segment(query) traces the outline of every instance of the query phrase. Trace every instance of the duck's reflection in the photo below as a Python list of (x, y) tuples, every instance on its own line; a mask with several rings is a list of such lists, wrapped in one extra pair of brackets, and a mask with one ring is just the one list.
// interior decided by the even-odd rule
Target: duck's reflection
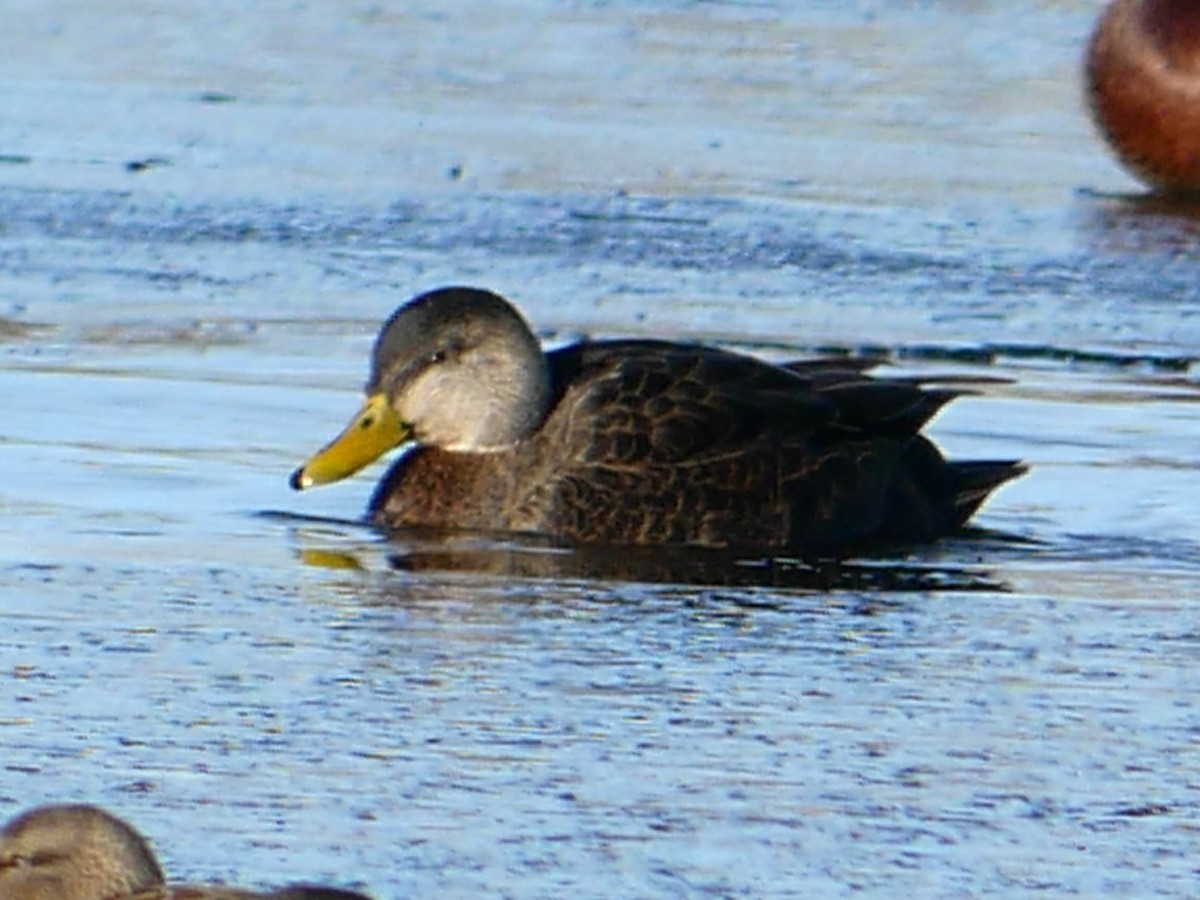
[(1200, 247), (1200, 198), (1191, 196), (1147, 193), (1109, 194), (1082, 192), (1083, 203), (1079, 213), (1082, 230), (1094, 252), (1105, 254), (1148, 254), (1164, 256), (1186, 253), (1189, 261)]
[(298, 529), (301, 558), (306, 564), (332, 570), (380, 570), (409, 573), (468, 573), (505, 578), (571, 582), (630, 582), (663, 585), (776, 588), (804, 592), (1009, 592), (1010, 586), (979, 561), (987, 548), (1000, 551), (1020, 544), (1019, 538), (975, 528), (958, 537), (919, 551), (844, 560), (804, 560), (786, 557), (757, 556), (686, 547), (621, 547), (591, 546), (564, 548), (535, 537), (494, 536), (472, 533), (406, 529), (388, 533), (384, 544), (330, 543), (330, 534)]

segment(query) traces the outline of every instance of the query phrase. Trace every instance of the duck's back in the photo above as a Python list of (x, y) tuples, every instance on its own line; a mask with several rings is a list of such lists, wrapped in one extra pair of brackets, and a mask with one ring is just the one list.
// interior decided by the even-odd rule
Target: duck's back
[(510, 452), (462, 455), (423, 447), (395, 466), (371, 503), (375, 517), (391, 524), (419, 524), (545, 533), (570, 541), (621, 544), (675, 543), (822, 552), (881, 541), (925, 541), (959, 527), (991, 488), (1020, 473), (1014, 463), (976, 464), (970, 472), (947, 462), (918, 430), (956, 391), (924, 388), (919, 382), (876, 379), (863, 374), (866, 364), (840, 358), (779, 366), (714, 348), (653, 341), (614, 341), (577, 344), (547, 354), (558, 396), (539, 432)]

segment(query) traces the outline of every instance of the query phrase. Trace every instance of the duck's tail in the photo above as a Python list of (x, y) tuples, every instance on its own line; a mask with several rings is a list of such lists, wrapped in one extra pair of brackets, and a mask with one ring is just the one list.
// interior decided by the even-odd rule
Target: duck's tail
[(971, 517), (994, 490), (1005, 483), (1025, 474), (1029, 468), (1027, 464), (1013, 460), (997, 461), (971, 461), (950, 463), (954, 485), (954, 514), (957, 528), (961, 526)]

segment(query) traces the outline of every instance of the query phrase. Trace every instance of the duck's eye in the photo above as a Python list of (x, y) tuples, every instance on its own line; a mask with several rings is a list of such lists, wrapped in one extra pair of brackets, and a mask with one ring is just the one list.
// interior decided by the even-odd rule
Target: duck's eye
[(447, 359), (447, 351), (439, 349), (432, 354), (429, 361), (433, 364), (439, 364), (443, 362)]

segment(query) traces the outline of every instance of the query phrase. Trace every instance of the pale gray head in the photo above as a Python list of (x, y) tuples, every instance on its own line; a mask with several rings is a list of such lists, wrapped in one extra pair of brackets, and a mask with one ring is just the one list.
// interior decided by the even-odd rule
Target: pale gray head
[(386, 323), (375, 344), (367, 395), (384, 393), (398, 417), (418, 442), (453, 450), (486, 451), (504, 449), (535, 432), (550, 409), (552, 389), (546, 358), (533, 332), (512, 305), (495, 293), (467, 287), (448, 287), (425, 293), (398, 309)]
[(0, 900), (109, 900), (160, 886), (164, 877), (147, 843), (133, 828), (105, 811), (86, 805), (41, 806), (17, 816), (0, 830)]

